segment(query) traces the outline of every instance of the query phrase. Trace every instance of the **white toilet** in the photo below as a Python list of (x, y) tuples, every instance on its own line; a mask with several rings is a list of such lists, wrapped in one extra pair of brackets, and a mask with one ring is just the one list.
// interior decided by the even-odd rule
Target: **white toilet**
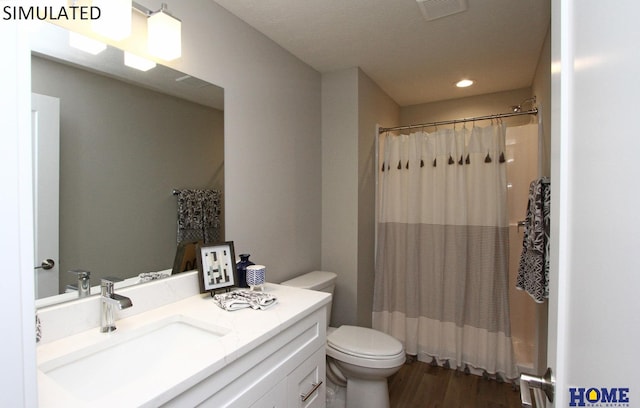
[[(338, 328), (328, 327), (326, 352), (327, 356), (327, 377), (334, 383), (347, 386), (346, 408), (389, 408), (389, 400), (387, 382), (387, 378), (398, 371), (405, 361), (405, 354), (402, 344), (390, 335), (369, 328), (345, 325)], [(314, 271), (281, 283), (283, 285), (326, 292), (333, 294), (337, 276), (334, 272)], [(329, 304), (327, 315), (327, 325), (331, 314), (331, 304)]]

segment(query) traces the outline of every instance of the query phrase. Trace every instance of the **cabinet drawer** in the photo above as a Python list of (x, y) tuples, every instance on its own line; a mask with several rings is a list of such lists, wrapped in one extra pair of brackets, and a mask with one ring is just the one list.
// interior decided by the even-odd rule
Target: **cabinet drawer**
[(287, 377), (287, 388), (288, 408), (318, 408), (325, 407), (326, 403), (326, 372), (325, 349), (322, 347), (313, 354), (292, 371)]

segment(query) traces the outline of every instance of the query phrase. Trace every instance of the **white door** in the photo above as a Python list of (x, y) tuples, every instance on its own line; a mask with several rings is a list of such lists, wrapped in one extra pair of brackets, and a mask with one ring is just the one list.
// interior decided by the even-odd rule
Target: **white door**
[[(35, 251), (34, 268), (36, 275), (35, 284), (36, 298), (48, 297), (59, 293), (59, 185), (59, 118), (60, 104), (58, 98), (33, 93), (31, 116), (32, 121), (34, 196), (34, 245)], [(53, 261), (52, 265), (45, 265), (49, 260)]]
[(556, 376), (554, 407), (591, 406), (613, 406), (640, 407), (640, 259), (638, 255), (640, 226), (640, 180), (640, 133), (635, 122), (639, 100), (640, 49), (638, 43), (640, 32), (637, 17), (640, 13), (640, 3), (635, 0), (608, 2), (578, 0), (574, 1), (552, 1), (552, 233), (553, 242), (549, 334), (549, 364)]

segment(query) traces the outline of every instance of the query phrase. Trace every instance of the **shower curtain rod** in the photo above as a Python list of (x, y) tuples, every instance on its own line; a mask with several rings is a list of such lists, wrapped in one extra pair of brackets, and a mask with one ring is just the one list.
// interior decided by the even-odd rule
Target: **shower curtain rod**
[(441, 121), (419, 124), (400, 126), (387, 128), (379, 127), (379, 134), (391, 131), (419, 128), (453, 124), (484, 120), (494, 119), (524, 115), (535, 115), (539, 112), (537, 108), (533, 108), (533, 109), (525, 111), (496, 114), (467, 118), (453, 120)]

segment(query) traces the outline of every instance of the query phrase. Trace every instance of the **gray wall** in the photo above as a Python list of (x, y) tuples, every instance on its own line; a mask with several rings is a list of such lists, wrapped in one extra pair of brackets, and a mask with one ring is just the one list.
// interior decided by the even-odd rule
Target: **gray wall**
[(322, 82), (322, 269), (334, 272), (338, 275), (334, 297), (331, 324), (337, 327), (343, 324), (355, 324), (357, 320), (357, 283), (358, 253), (357, 241), (358, 215), (358, 120), (358, 90), (357, 86), (358, 68), (353, 68), (322, 75)]
[[(252, 261), (266, 265), (268, 281), (278, 282), (320, 267), (321, 205), (320, 74), (210, 0), (193, 0), (170, 5), (172, 12), (182, 20), (183, 57), (171, 65), (179, 70), (221, 86), (225, 89), (225, 174), (226, 238), (235, 242), (236, 253), (250, 253)], [(152, 8), (160, 6), (161, 1), (150, 2)]]
[[(400, 114), (400, 121), (402, 125), (422, 123), (488, 115), (498, 113), (509, 112), (512, 105), (516, 105), (532, 96), (530, 87), (521, 89), (455, 99), (402, 107)], [(510, 126), (530, 123), (532, 116), (528, 115), (502, 119)], [(488, 126), (489, 121), (477, 122), (477, 126)], [(522, 108), (528, 109), (531, 105), (526, 105)], [(431, 132), (434, 128), (427, 128)]]
[(32, 57), (32, 91), (60, 98), (60, 287), (76, 282), (68, 270), (82, 268), (91, 271), (94, 284), (102, 276), (130, 277), (140, 273), (171, 268), (176, 248), (176, 198), (171, 193), (173, 188), (224, 188), (223, 112), (45, 59)]
[(324, 74), (322, 78), (322, 204), (322, 269), (336, 272), (338, 277), (333, 310), (332, 325), (351, 324), (371, 326), (375, 250), (374, 246), (375, 232), (375, 174), (376, 125), (393, 126), (398, 123), (399, 107), (359, 68), (350, 69)]

